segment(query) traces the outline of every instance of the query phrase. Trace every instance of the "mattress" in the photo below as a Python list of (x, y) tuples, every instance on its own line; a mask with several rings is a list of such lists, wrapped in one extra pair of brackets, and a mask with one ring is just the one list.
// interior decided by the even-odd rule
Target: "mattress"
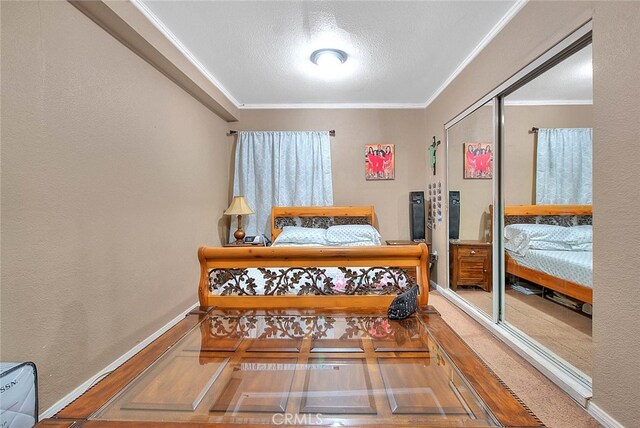
[(508, 250), (509, 255), (521, 266), (545, 273), (555, 277), (573, 282), (588, 287), (592, 289), (593, 253), (589, 251), (561, 251), (539, 250), (528, 250), (525, 256), (521, 256)]

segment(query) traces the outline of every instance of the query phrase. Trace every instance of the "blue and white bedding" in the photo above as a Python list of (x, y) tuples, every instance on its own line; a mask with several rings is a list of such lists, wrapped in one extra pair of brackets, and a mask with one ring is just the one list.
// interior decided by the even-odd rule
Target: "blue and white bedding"
[(513, 224), (505, 227), (505, 248), (519, 265), (562, 279), (592, 288), (592, 225), (585, 225), (568, 227), (556, 225), (540, 224)]
[(542, 250), (529, 250), (524, 256), (511, 252), (509, 252), (512, 257), (520, 265), (538, 271), (591, 288), (592, 288), (593, 254), (591, 251), (564, 251)]
[(285, 226), (274, 242), (272, 246), (374, 246), (381, 245), (381, 236), (375, 228), (369, 225), (339, 225), (332, 226), (327, 229), (315, 228), (310, 228), (295, 226)]

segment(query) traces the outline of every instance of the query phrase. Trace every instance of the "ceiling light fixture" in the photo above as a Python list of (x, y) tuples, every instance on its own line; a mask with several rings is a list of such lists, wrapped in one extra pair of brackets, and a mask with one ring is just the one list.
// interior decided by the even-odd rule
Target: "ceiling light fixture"
[(347, 54), (343, 51), (336, 49), (321, 49), (315, 51), (311, 54), (310, 59), (313, 63), (323, 68), (334, 68), (344, 63), (347, 59)]

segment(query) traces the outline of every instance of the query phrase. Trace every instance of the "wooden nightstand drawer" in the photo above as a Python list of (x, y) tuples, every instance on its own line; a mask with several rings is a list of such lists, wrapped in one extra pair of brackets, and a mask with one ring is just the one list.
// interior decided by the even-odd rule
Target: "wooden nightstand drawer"
[(486, 247), (465, 246), (463, 247), (459, 247), (458, 251), (458, 255), (461, 257), (472, 256), (476, 256), (482, 258), (487, 257), (489, 253), (489, 249)]

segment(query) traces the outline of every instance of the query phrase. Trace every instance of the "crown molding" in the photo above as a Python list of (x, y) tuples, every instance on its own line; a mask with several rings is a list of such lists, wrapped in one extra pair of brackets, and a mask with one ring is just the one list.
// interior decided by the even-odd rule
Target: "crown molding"
[(155, 27), (159, 31), (172, 43), (174, 47), (180, 51), (198, 70), (201, 74), (222, 92), (234, 105), (237, 109), (241, 106), (240, 102), (213, 76), (206, 68), (180, 41), (148, 7), (139, 0), (129, 0)]
[(523, 7), (527, 4), (528, 0), (518, 0), (507, 12), (500, 20), (480, 42), (474, 49), (432, 95), (423, 105), (424, 108), (428, 107), (452, 82), (472, 61), (496, 36), (511, 20)]
[(420, 103), (318, 103), (258, 104), (244, 104), (237, 100), (178, 39), (146, 5), (139, 0), (129, 0), (191, 63), (195, 66), (204, 77), (208, 80), (238, 109), (424, 109), (430, 105), (468, 65), (496, 36), (526, 4), (529, 0), (517, 0), (516, 2), (444, 82), (429, 98), (426, 102)]
[(424, 104), (420, 103), (301, 103), (299, 104), (243, 104), (239, 106), (239, 109), (424, 109)]
[[(87, 2), (75, 0), (68, 0), (95, 22), (148, 62), (221, 117), (229, 122), (237, 120), (232, 112), (214, 97), (202, 84), (198, 84), (194, 75), (183, 70), (158, 46), (150, 41), (154, 38), (141, 32), (139, 25), (135, 26), (128, 20), (136, 20), (130, 13), (123, 13), (126, 5), (132, 6), (162, 37), (177, 53), (193, 67), (199, 76), (200, 80), (204, 80), (229, 102), (236, 109), (424, 109), (430, 105), (468, 65), (496, 36), (526, 4), (529, 0), (518, 0), (445, 81), (424, 103), (299, 103), (277, 104), (244, 104), (238, 101), (209, 71), (141, 0), (130, 0), (126, 2), (113, 2), (107, 1)], [(125, 36), (118, 29), (120, 23), (114, 24), (115, 17), (105, 18), (107, 9), (118, 19), (123, 21), (132, 29), (139, 40), (128, 40), (131, 36), (128, 30)], [(171, 64), (178, 69), (177, 76), (171, 74)], [(147, 46), (139, 49), (142, 39)], [(100, 10), (90, 4), (99, 4)]]
[(176, 46), (138, 6), (135, 1), (115, 1), (101, 0), (91, 1), (69, 0), (67, 1), (130, 50), (159, 71), (169, 79), (219, 117), (228, 122), (236, 121), (237, 108), (225, 94)]

